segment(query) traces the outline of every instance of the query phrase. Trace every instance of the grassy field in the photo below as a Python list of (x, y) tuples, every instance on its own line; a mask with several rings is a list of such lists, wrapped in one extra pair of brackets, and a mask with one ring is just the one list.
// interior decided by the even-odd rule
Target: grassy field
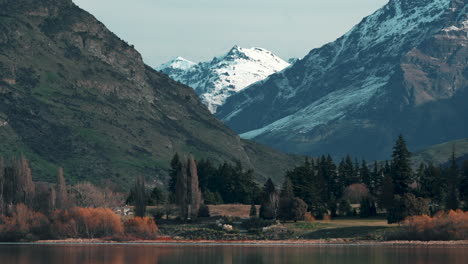
[(340, 238), (369, 240), (379, 240), (383, 238), (385, 232), (393, 228), (397, 227), (397, 225), (389, 225), (385, 219), (375, 218), (370, 219), (354, 218), (339, 218), (326, 221), (318, 221), (311, 223), (302, 223), (304, 222), (297, 223), (285, 224), (288, 228), (293, 230), (302, 229), (300, 237), (306, 239), (327, 239)]
[[(190, 223), (178, 223), (161, 220), (158, 225), (163, 235), (185, 239), (228, 240), (275, 240), (296, 239), (315, 240), (326, 239), (367, 240), (384, 240), (387, 232), (398, 229), (398, 225), (388, 225), (385, 218), (361, 218), (357, 217), (341, 218), (336, 218), (329, 220), (319, 220), (311, 222), (281, 222), (270, 221), (264, 226), (257, 226), (253, 228), (245, 227), (243, 224), (249, 221), (249, 217), (250, 205), (230, 204), (222, 205), (209, 205), (211, 216), (210, 218), (199, 219)], [(233, 231), (227, 232), (215, 224), (216, 221), (233, 226)], [(259, 206), (256, 207), (258, 212)]]

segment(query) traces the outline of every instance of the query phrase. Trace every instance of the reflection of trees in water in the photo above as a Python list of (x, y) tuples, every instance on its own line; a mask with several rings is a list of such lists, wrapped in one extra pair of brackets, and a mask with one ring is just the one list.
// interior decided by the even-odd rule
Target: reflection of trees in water
[(394, 263), (429, 264), (464, 263), (468, 257), (468, 253), (465, 248), (421, 247), (347, 246), (323, 246), (319, 247), (303, 246), (188, 246), (124, 245), (0, 245), (0, 263), (17, 264), (43, 263), (52, 264), (122, 264), (126, 263), (145, 264), (170, 264), (175, 263), (192, 264), (203, 264), (207, 263), (232, 264), (236, 263), (249, 264), (309, 263), (318, 264), (325, 263), (330, 264), (347, 263), (351, 264), (358, 263), (378, 263), (387, 264)]

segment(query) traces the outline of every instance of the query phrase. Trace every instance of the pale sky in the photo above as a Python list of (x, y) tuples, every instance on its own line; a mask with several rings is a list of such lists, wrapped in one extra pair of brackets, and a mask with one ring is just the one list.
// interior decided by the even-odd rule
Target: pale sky
[(286, 60), (292, 57), (303, 57), (311, 50), (336, 39), (348, 31), (364, 17), (371, 14), (388, 2), (388, 0), (73, 0), (77, 5), (91, 13), (121, 38), (134, 45), (141, 54), (148, 65), (155, 66), (179, 56), (196, 62), (209, 60), (225, 53), (236, 44), (242, 47), (261, 47), (269, 50)]

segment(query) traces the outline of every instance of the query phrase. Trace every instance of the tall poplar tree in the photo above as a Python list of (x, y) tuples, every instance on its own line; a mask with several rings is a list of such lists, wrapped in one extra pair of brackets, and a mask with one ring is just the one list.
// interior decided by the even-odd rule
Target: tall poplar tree
[(63, 170), (64, 169), (60, 167), (58, 171), (57, 177), (57, 181), (55, 191), (55, 199), (56, 199), (55, 204), (56, 208), (61, 210), (67, 208), (68, 204), (68, 197), (67, 193), (65, 180)]
[(177, 175), (175, 189), (175, 200), (181, 211), (181, 217), (185, 220), (197, 217), (199, 212), (200, 207), (203, 202), (202, 195), (199, 184), (196, 162), (191, 154), (188, 158), (184, 158), (184, 160), (178, 170)]
[(146, 208), (147, 198), (146, 191), (145, 182), (143, 177), (140, 176), (136, 178), (136, 181), (133, 190), (134, 197), (135, 215), (137, 217), (144, 217), (146, 213)]
[(189, 214), (192, 218), (196, 218), (198, 215), (199, 210), (202, 203), (203, 203), (201, 189), (200, 189), (196, 163), (194, 159), (193, 155), (190, 155), (188, 161), (188, 186), (190, 186), (189, 190), (188, 198), (189, 196)]

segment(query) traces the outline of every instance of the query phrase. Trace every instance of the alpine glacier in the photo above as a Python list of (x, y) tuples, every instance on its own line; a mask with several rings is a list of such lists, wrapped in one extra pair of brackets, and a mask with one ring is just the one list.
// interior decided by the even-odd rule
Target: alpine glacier
[(217, 57), (210, 61), (206, 62), (195, 63), (180, 57), (159, 66), (156, 69), (166, 74), (173, 79), (189, 86), (193, 88), (207, 107), (213, 113), (217, 112), (217, 108), (225, 102), (227, 98), (249, 86), (254, 83), (265, 79), (272, 74), (279, 72), (291, 65), (266, 49), (256, 47), (252, 48), (242, 48), (236, 45), (227, 54)]

